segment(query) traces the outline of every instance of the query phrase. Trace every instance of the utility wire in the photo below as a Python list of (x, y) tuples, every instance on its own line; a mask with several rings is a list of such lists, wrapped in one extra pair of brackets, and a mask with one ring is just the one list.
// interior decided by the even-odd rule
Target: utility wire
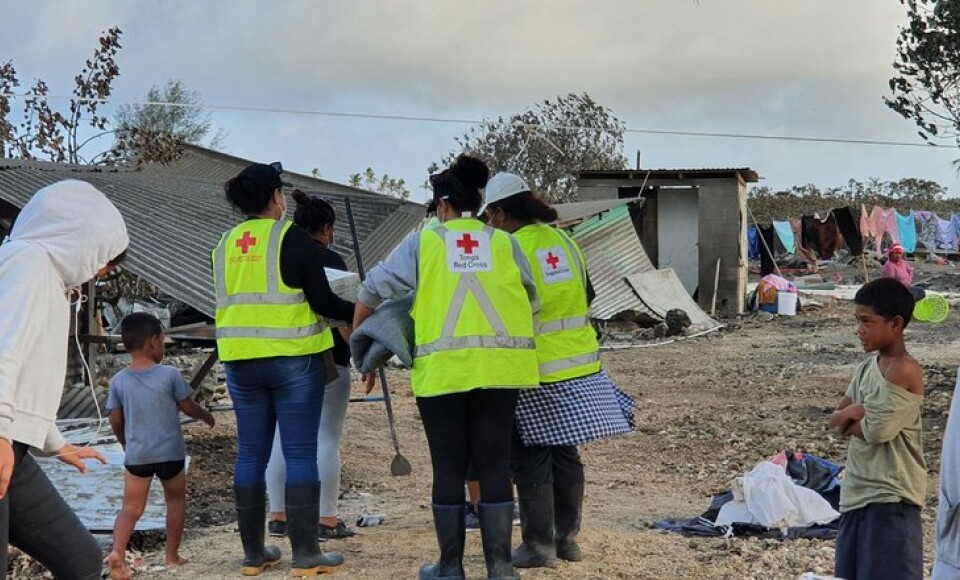
[[(115, 101), (104, 99), (57, 95), (39, 95), (31, 93), (0, 92), (0, 97), (48, 100), (58, 100), (117, 105), (142, 106), (159, 106), (207, 110), (268, 113), (357, 119), (471, 125), (493, 125), (500, 121), (421, 116), (329, 111), (230, 105), (191, 104), (156, 101)], [(626, 127), (624, 133), (707, 138), (722, 138), (813, 143), (851, 144), (858, 145), (933, 148), (954, 148), (954, 146), (929, 142), (910, 142), (868, 139), (813, 137), (737, 133), (663, 130), (632, 128)], [(582, 126), (548, 125), (537, 125), (522, 123), (516, 124), (528, 129), (532, 128), (577, 131), (603, 131), (599, 128)]]

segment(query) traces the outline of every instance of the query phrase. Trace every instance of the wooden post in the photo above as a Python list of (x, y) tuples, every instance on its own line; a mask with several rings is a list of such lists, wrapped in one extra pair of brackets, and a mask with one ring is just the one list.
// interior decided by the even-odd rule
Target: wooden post
[(867, 268), (866, 263), (865, 254), (861, 253), (861, 263), (864, 276), (864, 283), (870, 282), (869, 274)]

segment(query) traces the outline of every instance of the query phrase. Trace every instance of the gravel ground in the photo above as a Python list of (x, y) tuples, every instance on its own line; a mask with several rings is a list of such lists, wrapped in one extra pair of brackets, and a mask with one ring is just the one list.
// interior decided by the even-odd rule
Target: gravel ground
[[(692, 539), (653, 530), (652, 523), (665, 516), (695, 516), (704, 510), (713, 494), (728, 488), (728, 482), (763, 459), (785, 448), (805, 450), (842, 463), (846, 444), (825, 430), (826, 419), (847, 385), (854, 366), (865, 357), (854, 335), (853, 306), (846, 302), (824, 300), (823, 306), (797, 317), (766, 321), (748, 316), (721, 332), (660, 347), (607, 352), (602, 358), (608, 373), (638, 401), (637, 434), (584, 447), (588, 483), (581, 541), (587, 560), (549, 570), (523, 571), (523, 578), (795, 578), (806, 572), (832, 572), (833, 541), (746, 539)], [(350, 405), (342, 451), (344, 462), (342, 516), (349, 521), (363, 508), (389, 515), (384, 526), (361, 529), (359, 537), (323, 545), (344, 552), (347, 562), (337, 575), (344, 578), (412, 578), (421, 564), (435, 557), (437, 548), (429, 510), (430, 466), (426, 443), (405, 372), (389, 372), (403, 453), (413, 464), (412, 476), (395, 478), (388, 471), (393, 453), (381, 404)], [(188, 531), (183, 550), (192, 562), (178, 570), (141, 572), (142, 577), (215, 578), (236, 576), (240, 552), (231, 506), (231, 473), (235, 450), (235, 425), (229, 412), (220, 412), (214, 430), (195, 424), (187, 427), (189, 450), (195, 461), (190, 475)], [(927, 390), (923, 411), (926, 456), (929, 470), (928, 505), (923, 512), (927, 564), (931, 562), (941, 439), (956, 374), (960, 317), (952, 312), (948, 321), (936, 326), (913, 324), (908, 330), (908, 346), (927, 371)], [(468, 578), (484, 577), (479, 536), (469, 534), (466, 561)], [(162, 563), (162, 552), (145, 543), (146, 568)], [(289, 559), (265, 578), (286, 575)], [(289, 555), (287, 542), (279, 543)]]

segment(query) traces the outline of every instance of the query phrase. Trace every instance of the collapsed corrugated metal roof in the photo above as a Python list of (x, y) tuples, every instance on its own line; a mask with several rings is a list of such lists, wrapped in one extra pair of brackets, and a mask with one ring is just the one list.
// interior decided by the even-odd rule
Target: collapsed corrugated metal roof
[(583, 252), (596, 296), (591, 305), (590, 314), (593, 319), (609, 320), (624, 312), (641, 313), (655, 320), (663, 320), (669, 311), (677, 308), (686, 311), (696, 329), (714, 328), (719, 325), (699, 308), (683, 287), (673, 270), (658, 270), (653, 266), (637, 234), (630, 211), (630, 206), (642, 204), (643, 200), (632, 199), (566, 204), (576, 206), (568, 214), (582, 218), (591, 207), (596, 213), (568, 230)]
[(626, 281), (627, 276), (655, 270), (636, 233), (627, 204), (621, 204), (612, 209), (599, 213), (572, 228), (571, 237), (577, 242), (584, 254), (596, 296), (591, 306), (591, 318), (608, 320), (625, 311), (642, 312), (658, 320), (658, 315), (646, 307)]
[(570, 224), (589, 218), (618, 206), (636, 201), (632, 198), (626, 199), (609, 199), (592, 201), (557, 204), (553, 206), (558, 214), (557, 224), (565, 227)]
[[(186, 177), (174, 174), (175, 166), (140, 171), (123, 168), (103, 168), (11, 159), (0, 159), (0, 198), (21, 208), (39, 188), (66, 179), (81, 179), (94, 185), (113, 201), (125, 218), (132, 242), (125, 268), (160, 287), (163, 291), (209, 316), (215, 314), (209, 257), (221, 234), (235, 225), (241, 217), (227, 205), (222, 188), (222, 176), (235, 174), (237, 158), (231, 158), (216, 170), (216, 156), (195, 155), (184, 161)], [(355, 267), (344, 199), (351, 198), (364, 262), (368, 267), (385, 258), (396, 244), (421, 222), (425, 209), (422, 205), (343, 186), (341, 191), (329, 192), (330, 182), (295, 175), (304, 191), (326, 195), (338, 211), (336, 244), (350, 267)], [(195, 175), (209, 170), (209, 179)]]

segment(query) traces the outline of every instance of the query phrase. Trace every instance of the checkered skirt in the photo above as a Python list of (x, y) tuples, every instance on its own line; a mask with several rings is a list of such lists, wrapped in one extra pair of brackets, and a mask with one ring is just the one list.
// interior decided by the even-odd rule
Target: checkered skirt
[(539, 388), (520, 391), (516, 415), (518, 429), (525, 446), (574, 446), (595, 440), (629, 433), (634, 430), (634, 400), (614, 384), (604, 371), (576, 379), (543, 385)]

